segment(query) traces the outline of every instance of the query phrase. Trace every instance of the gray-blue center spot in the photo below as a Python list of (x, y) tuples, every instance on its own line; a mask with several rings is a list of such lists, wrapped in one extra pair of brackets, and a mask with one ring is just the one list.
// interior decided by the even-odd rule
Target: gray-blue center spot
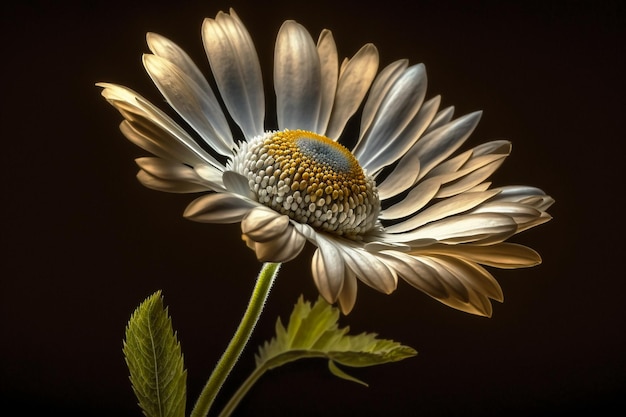
[(349, 160), (341, 150), (313, 138), (301, 137), (295, 141), (301, 153), (320, 164), (328, 165), (333, 170), (338, 173), (350, 173), (351, 165)]

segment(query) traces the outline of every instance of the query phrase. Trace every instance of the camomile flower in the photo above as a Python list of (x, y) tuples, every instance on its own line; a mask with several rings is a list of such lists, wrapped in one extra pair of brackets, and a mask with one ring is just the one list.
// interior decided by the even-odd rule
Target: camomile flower
[[(120, 129), (128, 139), (154, 156), (138, 158), (138, 180), (148, 188), (175, 193), (205, 193), (190, 203), (183, 216), (194, 221), (212, 223), (241, 223), (242, 238), (260, 261), (286, 262), (298, 256), (307, 242), (316, 246), (311, 263), (312, 276), (320, 294), (347, 314), (355, 304), (358, 280), (388, 295), (396, 289), (398, 277), (444, 304), (474, 314), (491, 316), (491, 299), (502, 301), (502, 290), (485, 267), (513, 268), (537, 265), (541, 259), (533, 249), (504, 241), (512, 235), (551, 219), (546, 210), (554, 201), (539, 189), (526, 186), (492, 187), (487, 180), (512, 150), (509, 141), (496, 140), (458, 152), (479, 121), (480, 111), (454, 119), (452, 107), (440, 109), (440, 96), (426, 100), (426, 74), (424, 64), (410, 65), (406, 59), (393, 62), (378, 72), (379, 56), (373, 44), (366, 44), (351, 57), (340, 62), (332, 32), (323, 29), (316, 43), (304, 27), (294, 21), (284, 21), (276, 38), (273, 75), (276, 98), (277, 125), (264, 126), (265, 102), (260, 64), (250, 35), (233, 10), (204, 21), (201, 35), (221, 102), (196, 65), (179, 46), (162, 36), (150, 32), (146, 38), (151, 53), (143, 56), (144, 67), (166, 100), (186, 124), (186, 129), (137, 93), (120, 85), (101, 83), (103, 96), (124, 116)], [(346, 124), (362, 106), (358, 138), (345, 133)], [(339, 139), (355, 145), (348, 150)]]

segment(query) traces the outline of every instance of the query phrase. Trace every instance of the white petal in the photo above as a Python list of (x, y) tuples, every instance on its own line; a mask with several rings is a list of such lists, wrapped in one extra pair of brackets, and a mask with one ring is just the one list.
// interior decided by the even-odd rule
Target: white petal
[(385, 256), (383, 259), (385, 263), (396, 271), (398, 275), (415, 287), (435, 298), (448, 298), (448, 293), (447, 288), (440, 282), (440, 278), (436, 275), (437, 271), (431, 267), (424, 263), (419, 261), (416, 257), (403, 253), (395, 251), (384, 251), (380, 253)]
[(187, 218), (194, 221), (206, 223), (235, 223), (240, 222), (247, 213), (252, 209), (258, 206), (255, 202), (230, 193), (215, 193), (200, 197), (190, 203), (187, 207), (183, 215)]
[[(421, 170), (420, 177), (424, 176), (433, 168), (442, 161), (448, 158), (467, 139), (478, 124), (482, 112), (475, 112), (470, 114), (463, 116), (431, 132), (418, 141), (409, 153), (415, 152), (416, 156), (420, 161)], [(398, 165), (397, 169), (401, 170), (403, 158)]]
[[(364, 167), (369, 172), (374, 173), (391, 164), (403, 156), (415, 143), (419, 139), (430, 122), (435, 113), (440, 102), (440, 96), (436, 96), (423, 104), (418, 113), (410, 122), (407, 126), (394, 140), (387, 143), (378, 151)], [(415, 174), (419, 174), (419, 168)]]
[(436, 269), (436, 276), (440, 278), (442, 283), (447, 286), (449, 296), (445, 298), (434, 297), (439, 301), (449, 306), (470, 313), (490, 317), (492, 312), (492, 308), (489, 297), (502, 301), (502, 293), (498, 284), (488, 272), (476, 265), (453, 258), (427, 257), (419, 257), (420, 261)]
[(169, 61), (179, 68), (192, 79), (202, 89), (208, 93), (213, 94), (212, 90), (209, 85), (205, 77), (185, 51), (173, 42), (165, 37), (155, 33), (149, 32), (146, 37), (147, 43), (149, 48), (152, 53)]
[(431, 206), (405, 221), (386, 227), (386, 231), (390, 233), (397, 233), (409, 231), (431, 222), (468, 211), (479, 205), (498, 193), (497, 189), (480, 193), (464, 193), (441, 201)]
[(211, 184), (213, 184), (214, 191), (224, 191), (225, 189), (223, 181), (223, 172), (213, 167), (209, 166), (205, 164), (198, 164), (193, 167), (199, 177)]
[(304, 27), (294, 21), (287, 21), (280, 27), (275, 47), (274, 74), (274, 84), (276, 92), (278, 125), (280, 130), (289, 129), (301, 129), (315, 132), (320, 111), (321, 101), (321, 73), (320, 60), (314, 43), (310, 35)]
[(335, 244), (318, 234), (317, 241), (318, 248), (314, 253), (312, 260), (312, 274), (316, 285), (320, 293), (328, 303), (334, 303), (337, 299), (343, 287), (345, 270), (344, 259)]
[[(143, 157), (135, 159), (135, 161), (140, 168), (152, 175), (163, 179), (172, 180), (184, 181), (201, 184), (205, 181), (196, 174), (194, 169), (182, 163), (154, 157)], [(206, 189), (211, 189), (207, 185)]]
[(422, 63), (409, 67), (393, 84), (386, 94), (377, 111), (376, 116), (369, 130), (355, 148), (353, 152), (363, 167), (373, 171), (380, 167), (373, 168), (368, 166), (378, 153), (383, 153), (383, 149), (395, 140), (417, 114), (423, 102), (426, 92), (427, 83), (425, 67)]
[(345, 315), (349, 314), (352, 310), (354, 306), (356, 301), (357, 291), (357, 282), (356, 275), (348, 268), (346, 268), (343, 287), (339, 295), (338, 300), (339, 305), (342, 312)]
[(408, 243), (412, 241), (428, 238), (435, 239), (441, 242), (455, 244), (462, 243), (477, 242), (481, 244), (488, 244), (499, 243), (514, 234), (517, 229), (517, 225), (513, 219), (508, 216), (500, 214), (467, 214), (465, 215), (459, 215), (443, 219), (426, 225), (413, 231), (401, 234), (394, 235), (391, 239), (395, 242), (401, 242)]
[(295, 228), (289, 225), (284, 231), (271, 240), (260, 242), (254, 241), (247, 235), (243, 235), (248, 244), (252, 243), (258, 260), (264, 262), (287, 262), (297, 257), (304, 247), (306, 240)]
[(145, 54), (143, 58), (144, 66), (157, 87), (170, 104), (200, 136), (206, 143), (219, 153), (225, 156), (231, 156), (234, 145), (233, 139), (225, 117), (214, 95), (202, 89), (196, 82), (170, 61), (155, 55)]
[[(441, 162), (450, 156), (469, 136), (479, 121), (481, 112), (475, 112), (457, 119), (427, 134), (416, 142), (414, 146), (400, 160), (395, 168), (381, 184), (382, 188), (388, 180), (394, 184), (393, 190), (405, 190), (416, 183), (410, 181), (415, 175), (415, 168), (419, 162), (420, 171), (417, 180), (424, 177), (428, 172)], [(385, 195), (389, 195), (389, 191), (385, 191)]]
[(223, 183), (226, 189), (231, 192), (247, 198), (252, 200), (256, 200), (254, 194), (250, 189), (248, 181), (246, 177), (233, 171), (225, 171), (222, 176)]
[(503, 294), (500, 286), (490, 273), (480, 266), (475, 263), (464, 260), (459, 258), (446, 256), (438, 258), (439, 262), (445, 262), (449, 269), (455, 269), (457, 276), (462, 277), (467, 286), (472, 288), (477, 292), (499, 302), (503, 302)]
[(266, 207), (259, 206), (249, 211), (243, 218), (241, 222), (242, 233), (246, 235), (256, 242), (264, 242), (275, 239), (279, 236), (285, 233), (290, 223), (289, 217), (276, 212)]
[(319, 115), (316, 128), (314, 132), (322, 133), (326, 132), (336, 94), (338, 78), (338, 58), (336, 45), (332, 34), (329, 30), (325, 29), (320, 34), (317, 45), (317, 52), (320, 60), (321, 76), (321, 99)]
[(187, 181), (167, 180), (154, 176), (143, 170), (140, 170), (137, 174), (137, 178), (141, 184), (148, 188), (159, 191), (174, 193), (188, 193), (205, 192), (209, 190), (206, 185), (191, 183)]
[(325, 135), (332, 139), (337, 140), (343, 131), (347, 122), (360, 106), (376, 74), (379, 59), (378, 52), (375, 46), (371, 44), (366, 44), (352, 57), (342, 69), (338, 82), (336, 95), (330, 120)]
[(354, 147), (358, 146), (364, 135), (369, 131), (371, 124), (375, 117), (381, 104), (387, 93), (393, 84), (403, 73), (408, 66), (408, 60), (405, 59), (394, 62), (385, 67), (376, 77), (373, 83), (362, 113), (360, 128), (360, 136), (358, 141)]
[(140, 95), (125, 87), (113, 84), (103, 83), (98, 83), (97, 86), (103, 87), (102, 96), (111, 104), (127, 119), (127, 123), (122, 123), (121, 128), (123, 133), (132, 141), (138, 144), (149, 144), (148, 146), (160, 148), (163, 153), (170, 154), (170, 158), (191, 165), (199, 163), (207, 163), (223, 170), (223, 165), (218, 162), (198, 145), (178, 124)]
[(434, 130), (446, 124), (451, 121), (454, 114), (454, 106), (450, 106), (443, 109), (438, 112), (433, 120), (427, 129), (425, 133), (429, 133)]
[(368, 252), (360, 248), (352, 247), (347, 244), (338, 244), (346, 264), (356, 275), (358, 279), (375, 289), (388, 295), (395, 290), (397, 286), (397, 277), (394, 271), (391, 269), (373, 253)]
[(409, 192), (405, 198), (399, 202), (382, 211), (378, 218), (385, 219), (395, 219), (405, 217), (417, 212), (431, 201), (437, 193), (440, 187), (440, 182), (436, 177), (422, 182)]
[[(379, 197), (382, 201), (396, 196), (409, 188), (416, 183), (420, 172), (420, 164), (419, 159), (414, 159), (411, 167), (407, 166), (403, 172), (397, 171), (392, 171), (377, 187), (379, 193)], [(435, 182), (431, 181), (430, 184), (440, 183), (437, 181)]]
[(202, 29), (202, 36), (204, 45), (216, 83), (226, 106), (231, 116), (240, 128), (247, 140), (263, 133), (263, 124), (265, 109), (265, 103), (260, 65), (258, 57), (250, 35), (236, 14), (231, 9), (231, 15), (219, 12), (215, 19), (205, 19)]
[(498, 268), (507, 269), (536, 266), (541, 263), (541, 257), (537, 252), (530, 248), (522, 245), (504, 242), (494, 245), (483, 246), (469, 245), (436, 245), (426, 248), (421, 248), (410, 252), (414, 255), (425, 254), (442, 254), (466, 259), (481, 264)]

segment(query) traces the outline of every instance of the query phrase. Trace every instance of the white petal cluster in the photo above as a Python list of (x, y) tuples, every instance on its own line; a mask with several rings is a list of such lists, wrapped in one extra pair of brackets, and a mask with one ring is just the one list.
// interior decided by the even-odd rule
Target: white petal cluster
[[(297, 257), (307, 242), (317, 246), (311, 262), (312, 276), (323, 298), (338, 303), (345, 314), (355, 306), (358, 280), (386, 294), (396, 289), (398, 277), (448, 306), (474, 314), (491, 315), (491, 299), (502, 301), (502, 291), (493, 276), (483, 267), (514, 268), (538, 265), (541, 257), (530, 248), (504, 241), (513, 235), (551, 219), (546, 211), (554, 201), (538, 188), (522, 186), (492, 188), (488, 179), (512, 150), (509, 141), (492, 141), (458, 153), (480, 119), (480, 111), (456, 118), (452, 107), (440, 109), (440, 96), (426, 100), (426, 72), (423, 64), (409, 66), (407, 59), (396, 61), (378, 71), (378, 52), (372, 44), (364, 45), (353, 57), (340, 62), (332, 32), (323, 29), (316, 43), (306, 29), (294, 21), (286, 21), (279, 30), (275, 47), (274, 80), (278, 126), (264, 126), (265, 100), (260, 64), (251, 36), (233, 10), (204, 21), (201, 35), (221, 101), (188, 55), (172, 41), (152, 33), (146, 37), (151, 52), (142, 59), (146, 70), (169, 104), (193, 131), (193, 135), (134, 91), (120, 85), (101, 83), (103, 96), (124, 115), (120, 130), (132, 142), (154, 155), (137, 159), (139, 180), (147, 187), (168, 192), (205, 193), (188, 205), (184, 216), (195, 221), (213, 223), (241, 223), (243, 239), (261, 261), (285, 262)], [(359, 135), (353, 148), (347, 151), (367, 180), (353, 194), (325, 178), (311, 183), (308, 157), (316, 153), (304, 143), (295, 144), (299, 154), (285, 152), (279, 164), (265, 147), (280, 132), (303, 131), (336, 141), (342, 136), (347, 123), (362, 105)], [(319, 160), (341, 174), (345, 169), (344, 148), (326, 143)], [(229, 120), (238, 126), (237, 132), (231, 131)], [(287, 176), (279, 171), (294, 168)]]

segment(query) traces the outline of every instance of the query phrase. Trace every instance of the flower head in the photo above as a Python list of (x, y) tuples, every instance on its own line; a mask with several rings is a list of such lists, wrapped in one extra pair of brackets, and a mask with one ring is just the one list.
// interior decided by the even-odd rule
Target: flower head
[[(358, 279), (381, 292), (390, 293), (396, 289), (398, 277), (447, 305), (473, 314), (491, 315), (491, 299), (502, 301), (502, 289), (483, 265), (504, 268), (532, 266), (540, 262), (539, 254), (527, 247), (504, 242), (508, 237), (551, 219), (546, 210), (554, 201), (537, 188), (522, 186), (492, 188), (487, 180), (512, 149), (508, 141), (492, 141), (457, 154), (479, 121), (480, 111), (454, 119), (452, 107), (439, 110), (440, 96), (425, 101), (426, 75), (423, 64), (409, 66), (406, 60), (395, 61), (378, 72), (378, 50), (369, 43), (351, 57), (340, 64), (332, 32), (323, 29), (316, 44), (304, 27), (293, 21), (286, 21), (279, 30), (275, 48), (274, 76), (278, 126), (264, 127), (265, 101), (259, 61), (250, 35), (233, 10), (203, 21), (202, 39), (225, 112), (211, 87), (189, 56), (169, 39), (150, 33), (146, 39), (152, 53), (144, 55), (144, 66), (163, 96), (190, 128), (191, 134), (134, 91), (119, 85), (101, 83), (103, 96), (122, 113), (121, 131), (131, 141), (155, 156), (137, 159), (139, 180), (150, 189), (181, 193), (206, 193), (189, 204), (184, 215), (190, 220), (212, 223), (241, 223), (242, 237), (260, 261), (285, 262), (296, 257), (308, 241), (317, 247), (312, 258), (312, 275), (321, 295), (329, 302), (338, 302), (344, 314), (354, 308)], [(356, 145), (350, 150), (339, 143), (347, 123), (363, 103), (359, 137), (346, 139)], [(229, 118), (239, 127), (231, 130)]]

